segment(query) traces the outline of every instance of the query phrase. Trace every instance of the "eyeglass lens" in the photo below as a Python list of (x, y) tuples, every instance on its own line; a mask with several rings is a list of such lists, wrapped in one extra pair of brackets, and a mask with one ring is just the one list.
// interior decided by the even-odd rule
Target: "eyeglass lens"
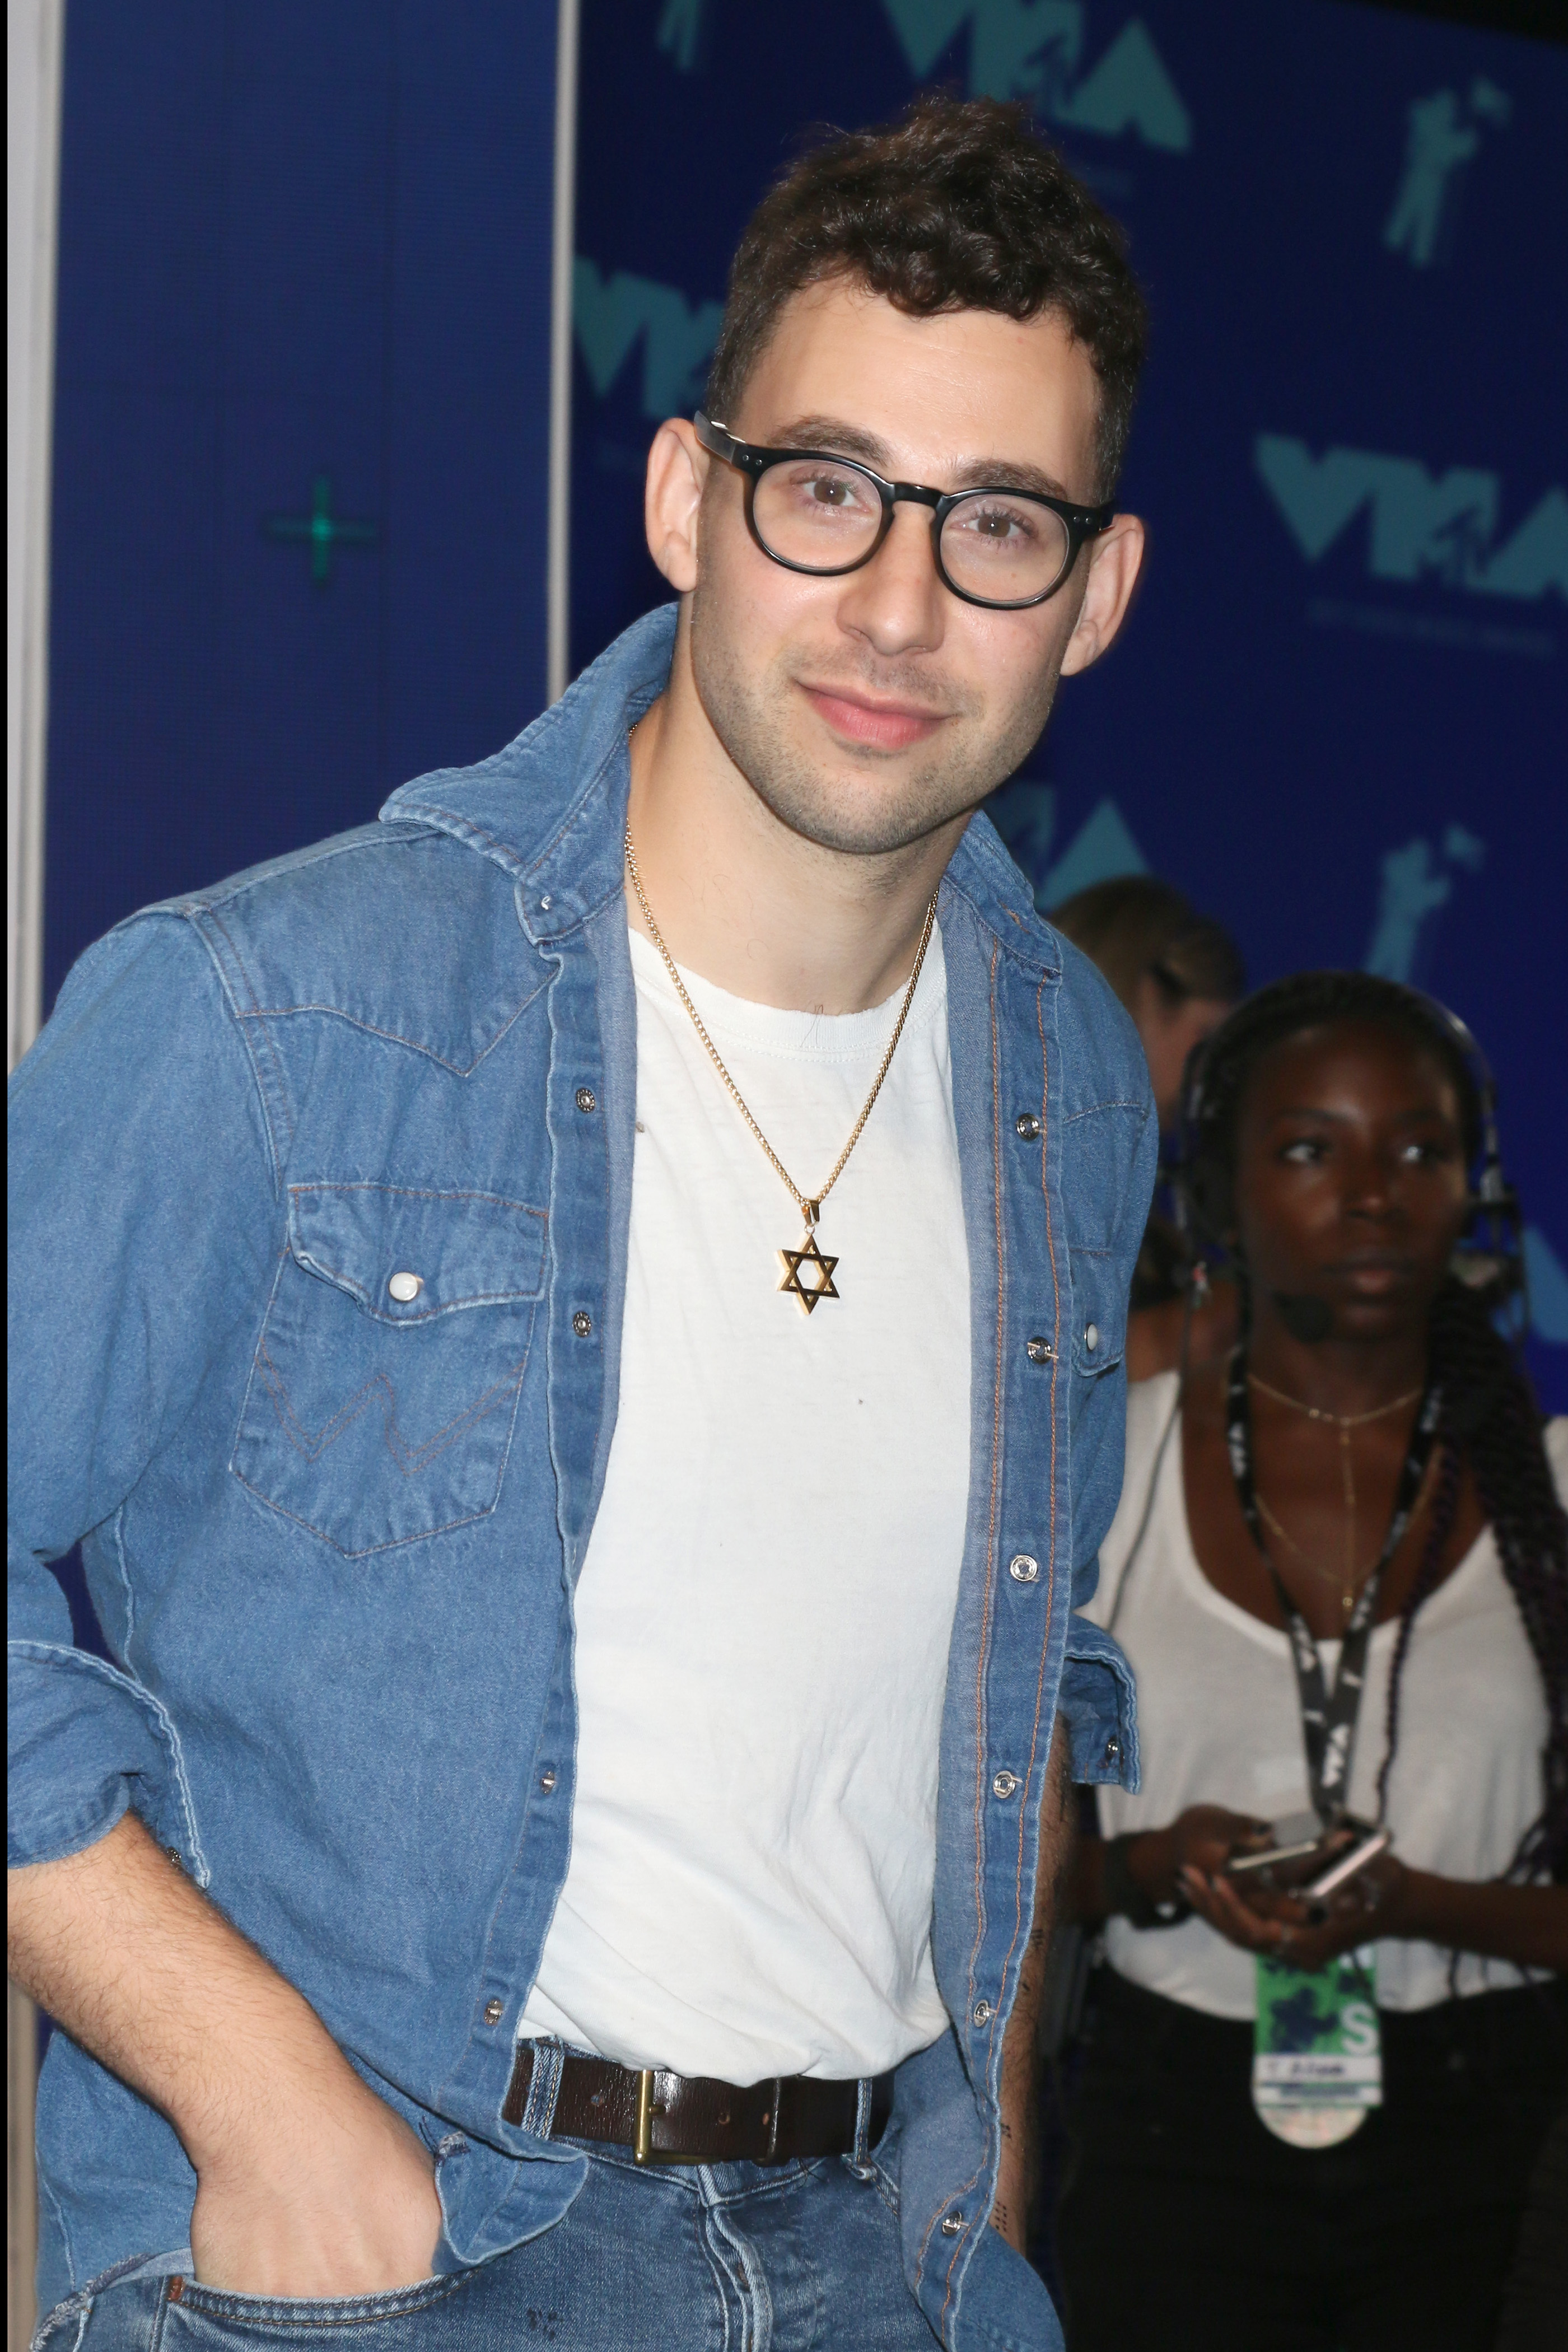
[[(766, 468), (755, 481), (752, 519), (763, 545), (774, 556), (803, 570), (828, 572), (850, 568), (870, 552), (882, 526), (883, 508), (875, 482), (857, 467), (837, 459), (787, 459)], [(944, 520), (940, 539), (941, 561), (952, 584), (968, 596), (1000, 604), (1026, 602), (1044, 595), (1060, 581), (1072, 552), (1067, 525), (1052, 509), (1027, 498), (988, 489), (961, 499)]]

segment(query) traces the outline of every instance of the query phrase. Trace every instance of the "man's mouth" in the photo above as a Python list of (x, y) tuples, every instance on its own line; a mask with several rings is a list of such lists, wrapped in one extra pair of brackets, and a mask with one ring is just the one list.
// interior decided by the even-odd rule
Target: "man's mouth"
[(875, 749), (894, 751), (905, 750), (934, 734), (947, 715), (893, 699), (805, 685), (801, 688), (827, 728), (841, 739)]

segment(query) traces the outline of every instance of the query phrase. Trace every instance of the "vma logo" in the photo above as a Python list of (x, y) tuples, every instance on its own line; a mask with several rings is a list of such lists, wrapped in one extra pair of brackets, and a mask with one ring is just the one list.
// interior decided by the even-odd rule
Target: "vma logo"
[(1481, 594), (1532, 601), (1552, 590), (1568, 597), (1568, 495), (1553, 486), (1499, 548), (1495, 543), (1500, 497), (1500, 477), (1489, 471), (1456, 467), (1436, 479), (1415, 459), (1334, 447), (1315, 458), (1301, 439), (1260, 434), (1254, 450), (1256, 467), (1306, 560), (1315, 563), (1365, 512), (1370, 512), (1367, 567), (1373, 578), (1404, 583), (1433, 578), (1444, 586)]
[(1194, 143), (1191, 116), (1141, 18), (1132, 17), (1084, 71), (1086, 7), (1078, 0), (882, 0), (913, 77), (923, 80), (966, 26), (969, 31), (969, 94), (1029, 99), (1040, 115), (1075, 129), (1113, 137), (1133, 131), (1147, 146), (1184, 153)]
[(707, 362), (715, 343), (722, 312), (717, 300), (692, 305), (679, 289), (624, 271), (604, 278), (593, 261), (578, 257), (574, 265), (574, 320), (576, 341), (595, 394), (606, 395), (638, 342), (642, 347), (641, 406), (644, 416), (657, 420), (692, 410), (701, 400)]

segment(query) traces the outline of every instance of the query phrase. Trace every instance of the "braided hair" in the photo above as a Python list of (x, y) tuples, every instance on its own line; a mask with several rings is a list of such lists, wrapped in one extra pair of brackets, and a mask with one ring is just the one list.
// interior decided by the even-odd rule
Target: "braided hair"
[[(1385, 1752), (1377, 1787), (1382, 1805), (1398, 1742), (1402, 1680), (1415, 1616), (1436, 1585), (1468, 1462), (1544, 1687), (1548, 1712), (1542, 1811), (1521, 1842), (1509, 1875), (1568, 1881), (1568, 1523), (1545, 1455), (1541, 1415), (1527, 1374), (1492, 1320), (1496, 1297), (1449, 1274), (1433, 1304), (1428, 1343), (1429, 1376), (1443, 1391), (1428, 1539), (1396, 1633), (1388, 1691)], [(1231, 1247), (1239, 1118), (1248, 1084), (1259, 1062), (1273, 1047), (1310, 1028), (1353, 1022), (1397, 1032), (1436, 1057), (1457, 1089), (1468, 1160), (1473, 1166), (1482, 1144), (1483, 1108), (1469, 1062), (1438, 1012), (1414, 991), (1370, 974), (1323, 971), (1286, 979), (1254, 993), (1200, 1049), (1187, 1088), (1183, 1183), (1189, 1219), (1201, 1244)], [(1247, 1268), (1237, 1259), (1245, 1333), (1249, 1320)]]

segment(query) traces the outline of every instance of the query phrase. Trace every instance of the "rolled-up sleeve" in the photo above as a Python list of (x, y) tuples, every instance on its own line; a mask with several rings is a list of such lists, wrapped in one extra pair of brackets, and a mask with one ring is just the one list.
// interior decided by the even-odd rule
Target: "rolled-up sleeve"
[(1068, 1728), (1071, 1780), (1078, 1783), (1118, 1785), (1134, 1793), (1140, 1782), (1134, 1677), (1130, 1664), (1113, 1637), (1076, 1612), (1069, 1621), (1062, 1683), (1061, 1710)]
[(114, 1517), (190, 1410), (217, 1349), (254, 1304), (272, 1247), (276, 1192), (269, 1135), (236, 1014), (203, 941), (177, 913), (137, 918), (92, 949), (68, 979), (55, 1014), (9, 1085), (10, 1276), (8, 1307), (8, 1860), (12, 1865), (56, 1858), (95, 1842), (132, 1807), (163, 1843), (187, 1849), (190, 1827), (176, 1730), (159, 1697), (131, 1673), (74, 1647), (68, 1603), (49, 1564)]

